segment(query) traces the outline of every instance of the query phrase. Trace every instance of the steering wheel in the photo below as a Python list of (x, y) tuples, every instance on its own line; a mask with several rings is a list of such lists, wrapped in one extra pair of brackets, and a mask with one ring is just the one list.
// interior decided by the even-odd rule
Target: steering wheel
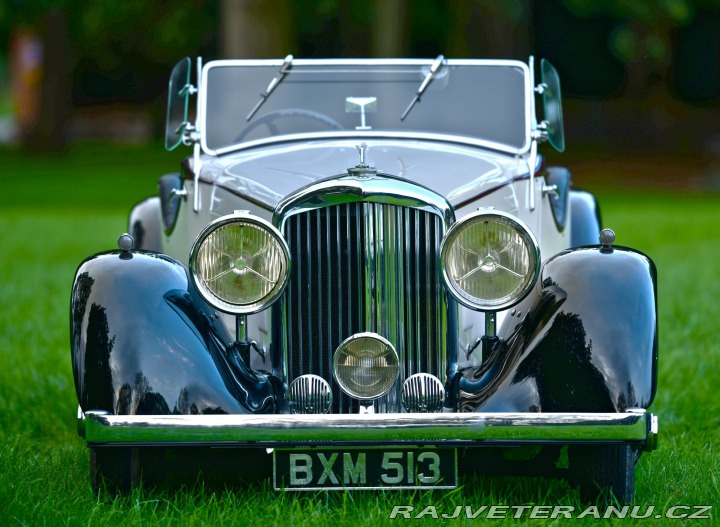
[(336, 130), (341, 130), (345, 129), (342, 125), (330, 117), (324, 114), (310, 110), (295, 108), (290, 108), (270, 112), (257, 119), (250, 124), (235, 138), (234, 142), (240, 142), (253, 130), (261, 125), (266, 125), (271, 133), (275, 135), (278, 134), (277, 127), (272, 123), (277, 119), (289, 117), (303, 117), (312, 119), (320, 122)]

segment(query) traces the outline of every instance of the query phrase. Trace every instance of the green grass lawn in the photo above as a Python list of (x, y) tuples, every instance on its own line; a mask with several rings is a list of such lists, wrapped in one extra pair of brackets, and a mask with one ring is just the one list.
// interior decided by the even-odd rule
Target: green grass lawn
[[(75, 432), (76, 399), (71, 372), (68, 330), (70, 288), (77, 264), (91, 252), (113, 248), (118, 235), (126, 228), (126, 215), (131, 205), (153, 192), (158, 175), (175, 170), (181, 158), (156, 148), (91, 145), (76, 148), (63, 158), (32, 158), (9, 150), (0, 150), (0, 250), (0, 525), (77, 525), (113, 523), (127, 525), (230, 525), (235, 524), (344, 525), (394, 523), (386, 518), (394, 505), (436, 506), (439, 512), (451, 512), (456, 505), (572, 505), (582, 508), (576, 491), (563, 482), (526, 478), (493, 478), (469, 483), (451, 492), (399, 492), (279, 494), (262, 485), (216, 491), (191, 480), (187, 488), (159, 491), (137, 490), (125, 498), (95, 497), (89, 488), (86, 446)], [(655, 259), (659, 272), (660, 364), (659, 392), (652, 410), (660, 416), (660, 449), (642, 457), (636, 471), (636, 505), (665, 509), (673, 505), (720, 505), (720, 456), (717, 451), (720, 434), (720, 346), (718, 336), (720, 316), (720, 197), (716, 195), (599, 188), (605, 224), (616, 231), (618, 244), (637, 247)], [(516, 520), (491, 520), (498, 525), (512, 525)], [(418, 523), (437, 524), (440, 520), (425, 518)]]

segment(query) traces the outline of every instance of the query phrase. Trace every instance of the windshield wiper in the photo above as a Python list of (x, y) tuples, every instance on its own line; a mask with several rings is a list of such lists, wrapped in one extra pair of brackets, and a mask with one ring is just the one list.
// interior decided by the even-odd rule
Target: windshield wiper
[(416, 94), (401, 117), (402, 122), (416, 103), (420, 101), (420, 98), (429, 85), (437, 71), (442, 67), (445, 57), (441, 54), (436, 57), (429, 71), (426, 75)]
[(292, 66), (293, 58), (293, 54), (288, 54), (285, 58), (275, 77), (270, 82), (264, 93), (260, 94), (261, 98), (247, 116), (245, 121), (249, 121), (262, 105), (272, 92), (279, 84)]

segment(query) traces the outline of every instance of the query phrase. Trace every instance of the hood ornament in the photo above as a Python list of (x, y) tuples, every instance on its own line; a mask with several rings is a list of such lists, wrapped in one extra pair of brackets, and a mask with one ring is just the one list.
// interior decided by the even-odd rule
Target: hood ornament
[(366, 154), (368, 145), (364, 142), (363, 141), (360, 145), (356, 145), (356, 147), (360, 155), (360, 163), (357, 168), (367, 168), (368, 166), (366, 163)]
[(360, 163), (354, 167), (347, 169), (347, 172), (352, 175), (362, 177), (370, 177), (376, 174), (376, 170), (368, 165), (366, 161), (366, 157), (368, 145), (364, 142), (356, 146), (360, 156)]

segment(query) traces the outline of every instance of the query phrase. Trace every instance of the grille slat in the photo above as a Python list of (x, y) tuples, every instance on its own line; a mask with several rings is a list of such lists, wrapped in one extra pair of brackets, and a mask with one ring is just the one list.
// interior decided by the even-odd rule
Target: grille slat
[[(415, 335), (414, 346), (416, 363), (419, 370), (422, 371), (423, 366), (420, 346), (421, 340), (421, 324), (417, 323), (421, 320), (421, 309), (420, 264), (421, 256), (417, 250), (413, 254), (414, 259), (415, 283), (415, 289), (414, 287), (415, 297), (413, 303), (415, 307)], [(419, 217), (419, 211), (413, 209), (414, 231), (414, 236), (419, 242), (420, 238), (419, 226), (420, 224)]]
[[(395, 233), (396, 241), (394, 246), (396, 259), (395, 265), (398, 273), (397, 280), (397, 298), (396, 311), (398, 319), (398, 331), (397, 336), (399, 349), (407, 350), (407, 341), (404, 330), (407, 326), (405, 312), (406, 308), (405, 293), (405, 259), (404, 239), (403, 235), (404, 231), (404, 208), (396, 208), (396, 215)], [(404, 372), (401, 371), (401, 377), (400, 381), (404, 381)], [(410, 365), (408, 369), (412, 369)]]
[[(322, 253), (322, 248), (321, 213), (321, 209), (315, 209), (315, 234), (313, 238), (315, 242), (314, 254), (318, 256), (316, 261), (318, 262), (316, 274), (322, 277), (322, 270), (323, 260), (320, 256)], [(327, 312), (327, 305), (324, 304), (324, 297), (323, 293), (325, 284), (324, 280), (317, 280), (317, 288), (313, 288), (315, 299), (313, 299), (313, 291), (309, 292), (308, 297), (309, 301), (318, 301), (321, 307), (318, 316), (318, 322), (323, 314)], [(317, 324), (313, 327), (317, 329), (318, 349), (324, 349), (323, 344), (323, 326)], [(318, 375), (324, 378), (324, 371), (325, 361), (318, 361), (319, 368)]]
[[(437, 353), (435, 357), (436, 361), (434, 366), (435, 370), (440, 374), (440, 378), (444, 379), (443, 373), (444, 373), (441, 359), (442, 355), (441, 353)], [(436, 325), (434, 338), (439, 342), (443, 339), (440, 334), (441, 328), (445, 327), (444, 318), (445, 314), (444, 312), (439, 314), (444, 321)], [(435, 289), (434, 293), (436, 298), (442, 298), (441, 282), (439, 278), (435, 284)], [(441, 239), (439, 230), (435, 228), (434, 244), (436, 247), (440, 247)], [(435, 259), (434, 266), (435, 272), (439, 277), (441, 272), (438, 265), (438, 261)]]
[(444, 380), (443, 362), (445, 341), (444, 330), (445, 308), (437, 266), (440, 240), (444, 231), (441, 217), (429, 212), (386, 204), (355, 202), (302, 212), (288, 216), (284, 224), (284, 233), (289, 246), (294, 267), (284, 304), (288, 382), (304, 374), (316, 374), (329, 381), (333, 394), (332, 413), (357, 413), (360, 404), (340, 390), (332, 376), (332, 357), (339, 344), (349, 336), (364, 331), (374, 331), (391, 341), (398, 351), (401, 369), (399, 381), (391, 391), (375, 403), (375, 411), (400, 411), (399, 394), (403, 380), (416, 373), (430, 373)]
[[(312, 352), (313, 334), (313, 312), (312, 308), (313, 300), (311, 293), (311, 285), (308, 278), (313, 274), (312, 258), (307, 258), (308, 273), (307, 278), (304, 282), (306, 284), (306, 290), (304, 296), (307, 303), (306, 311), (307, 315), (307, 327), (305, 328), (299, 325), (295, 324), (294, 325), (298, 332), (302, 332), (307, 331), (307, 340), (310, 346), (306, 346), (308, 358)], [(308, 248), (307, 253), (308, 255), (312, 254), (311, 243), (313, 238), (311, 228), (311, 222), (307, 221), (307, 237), (306, 239)], [(308, 360), (308, 365), (303, 364), (303, 371), (310, 371), (311, 369)], [(294, 349), (290, 348), (287, 350), (294, 354)], [(293, 324), (296, 321), (288, 321), (289, 324)]]

